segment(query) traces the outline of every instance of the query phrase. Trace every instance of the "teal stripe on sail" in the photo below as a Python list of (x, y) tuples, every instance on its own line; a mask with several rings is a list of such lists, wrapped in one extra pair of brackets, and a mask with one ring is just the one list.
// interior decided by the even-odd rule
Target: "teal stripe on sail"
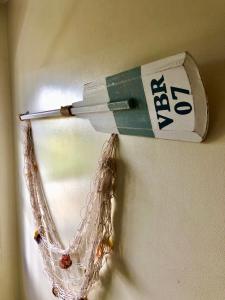
[(124, 111), (113, 111), (114, 116), (119, 133), (123, 134), (134, 135), (146, 136), (150, 137), (154, 137), (154, 133), (152, 129), (151, 121), (150, 119), (144, 91), (141, 75), (141, 68), (137, 67), (128, 71), (123, 72), (106, 78), (107, 88), (110, 100), (110, 103), (119, 101), (124, 100), (133, 100), (134, 108), (130, 110)]

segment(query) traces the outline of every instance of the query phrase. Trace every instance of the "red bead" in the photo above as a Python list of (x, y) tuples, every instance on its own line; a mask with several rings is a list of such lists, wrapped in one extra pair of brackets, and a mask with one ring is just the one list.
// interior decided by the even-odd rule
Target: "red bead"
[(72, 265), (72, 261), (70, 257), (70, 255), (66, 254), (67, 255), (62, 255), (62, 256), (59, 262), (59, 266), (63, 269), (67, 269), (68, 268)]

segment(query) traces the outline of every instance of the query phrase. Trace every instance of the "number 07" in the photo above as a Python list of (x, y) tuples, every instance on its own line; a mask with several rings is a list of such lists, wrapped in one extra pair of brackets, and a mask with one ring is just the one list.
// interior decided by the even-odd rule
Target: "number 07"
[[(192, 111), (192, 107), (190, 103), (185, 101), (181, 101), (177, 103), (176, 103), (175, 107), (174, 105), (175, 112), (181, 115), (185, 115), (190, 113)], [(189, 90), (176, 87), (171, 86), (171, 90), (172, 98), (175, 100), (179, 99), (178, 98), (175, 93), (177, 93), (190, 94)]]

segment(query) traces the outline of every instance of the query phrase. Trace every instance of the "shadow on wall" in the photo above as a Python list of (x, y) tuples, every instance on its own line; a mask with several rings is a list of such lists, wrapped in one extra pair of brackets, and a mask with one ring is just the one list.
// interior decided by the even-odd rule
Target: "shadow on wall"
[(128, 171), (125, 165), (123, 160), (118, 159), (117, 163), (118, 165), (118, 171), (117, 194), (113, 218), (114, 231), (115, 239), (114, 251), (114, 255), (112, 259), (112, 263), (107, 268), (106, 272), (104, 272), (104, 276), (101, 277), (101, 281), (102, 287), (99, 293), (99, 299), (104, 300), (108, 298), (109, 293), (112, 282), (112, 278), (115, 271), (121, 274), (124, 280), (134, 288), (140, 290), (140, 285), (138, 282), (137, 278), (134, 278), (133, 274), (126, 264), (123, 258), (123, 251), (121, 250), (123, 246), (121, 237), (123, 236), (123, 219), (125, 192), (124, 188), (125, 186), (125, 177), (119, 175), (126, 174), (126, 178), (129, 177)]
[(219, 140), (225, 143), (225, 91), (224, 87), (225, 71), (225, 60), (219, 61), (201, 66), (200, 67), (201, 74), (203, 79), (203, 83), (205, 87), (209, 104), (209, 129), (208, 134), (206, 138), (206, 143), (214, 142)]

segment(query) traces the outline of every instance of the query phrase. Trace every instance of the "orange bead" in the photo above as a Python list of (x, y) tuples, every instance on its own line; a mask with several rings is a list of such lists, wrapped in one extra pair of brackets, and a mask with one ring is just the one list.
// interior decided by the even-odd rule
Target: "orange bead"
[(100, 243), (97, 248), (96, 253), (96, 257), (98, 258), (102, 257), (103, 253), (103, 247), (102, 243)]

